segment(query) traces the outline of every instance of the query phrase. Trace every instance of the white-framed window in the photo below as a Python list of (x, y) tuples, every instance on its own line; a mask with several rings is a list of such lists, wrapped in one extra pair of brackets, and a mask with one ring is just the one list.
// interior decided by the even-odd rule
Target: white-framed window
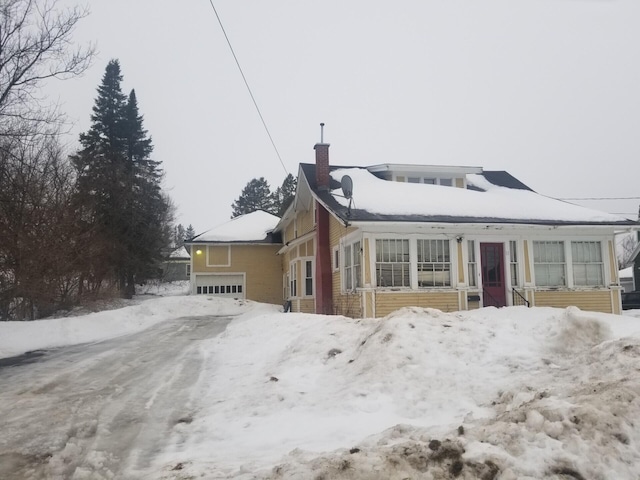
[(348, 245), (345, 245), (343, 258), (344, 266), (344, 289), (347, 291), (352, 291), (361, 286), (361, 244), (360, 240)]
[(334, 272), (338, 271), (340, 268), (340, 251), (339, 246), (335, 246), (333, 249), (332, 263)]
[(511, 286), (515, 287), (519, 285), (518, 265), (517, 246), (517, 241), (513, 240), (509, 240), (509, 258), (510, 256), (509, 264), (510, 270)]
[(417, 239), (417, 263), (418, 287), (446, 287), (451, 286), (451, 269), (450, 246), (450, 241), (443, 239), (433, 239), (429, 240), (421, 239)]
[(413, 176), (404, 177), (402, 176), (395, 176), (396, 180), (408, 183), (420, 183), (433, 185), (450, 186), (454, 186), (454, 178), (450, 177), (435, 177)]
[(378, 287), (410, 287), (410, 268), (409, 239), (376, 239), (376, 274)]
[(291, 297), (297, 297), (297, 262), (294, 261), (290, 263), (289, 283), (290, 287), (289, 288), (289, 292)]
[(537, 286), (566, 286), (566, 263), (565, 256), (564, 241), (533, 241), (535, 282)]
[(189, 277), (190, 277), (191, 271), (191, 265), (189, 264), (187, 264), (185, 265), (186, 269), (186, 276)]
[(304, 295), (307, 296), (313, 296), (314, 292), (313, 291), (313, 260), (305, 260), (304, 263), (305, 280)]
[(600, 241), (571, 241), (571, 249), (573, 277), (573, 282), (575, 286), (604, 286), (602, 250)]
[(473, 287), (477, 286), (477, 266), (475, 246), (475, 240), (467, 240), (468, 252), (468, 284)]

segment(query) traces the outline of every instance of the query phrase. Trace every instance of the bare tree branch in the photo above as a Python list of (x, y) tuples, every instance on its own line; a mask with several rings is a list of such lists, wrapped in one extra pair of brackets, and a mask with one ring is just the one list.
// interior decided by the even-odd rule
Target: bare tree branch
[(15, 120), (49, 124), (60, 122), (62, 117), (53, 105), (43, 105), (37, 94), (43, 81), (53, 78), (63, 79), (81, 75), (89, 66), (95, 51), (92, 45), (85, 48), (72, 46), (72, 35), (78, 22), (88, 15), (88, 10), (77, 6), (69, 9), (57, 9), (58, 0), (3, 0), (0, 6), (0, 131), (6, 135), (16, 130)]

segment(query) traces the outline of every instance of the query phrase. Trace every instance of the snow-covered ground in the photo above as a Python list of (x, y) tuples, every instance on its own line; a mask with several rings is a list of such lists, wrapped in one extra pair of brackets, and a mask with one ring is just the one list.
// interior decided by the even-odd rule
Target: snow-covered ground
[[(640, 448), (640, 311), (625, 312), (624, 317), (565, 309), (515, 307), (448, 314), (432, 309), (406, 308), (382, 319), (351, 319), (343, 317), (280, 313), (279, 307), (198, 296), (167, 296), (148, 299), (124, 308), (79, 316), (34, 322), (0, 322), (0, 358), (32, 350), (94, 341), (130, 334), (176, 318), (223, 314), (236, 316), (222, 334), (199, 343), (201, 371), (187, 395), (191, 414), (188, 422), (167, 422), (164, 445), (145, 471), (114, 472), (111, 477), (102, 470), (79, 469), (71, 478), (223, 479), (502, 479), (638, 479)], [(33, 444), (19, 446), (27, 455)], [(7, 401), (0, 384), (0, 402)]]

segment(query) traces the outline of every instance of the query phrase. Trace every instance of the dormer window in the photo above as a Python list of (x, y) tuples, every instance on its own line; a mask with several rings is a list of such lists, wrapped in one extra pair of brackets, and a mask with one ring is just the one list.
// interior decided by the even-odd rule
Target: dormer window
[(406, 177), (402, 176), (396, 176), (395, 181), (405, 182), (405, 178), (407, 183), (421, 183), (433, 185), (450, 186), (454, 186), (454, 179), (450, 177), (426, 177), (410, 176)]

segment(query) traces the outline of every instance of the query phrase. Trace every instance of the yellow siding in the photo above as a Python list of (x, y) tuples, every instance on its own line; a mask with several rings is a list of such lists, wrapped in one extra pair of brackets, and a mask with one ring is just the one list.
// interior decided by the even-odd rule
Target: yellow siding
[(376, 308), (376, 317), (383, 317), (398, 309), (408, 306), (415, 306), (427, 308), (435, 308), (447, 312), (457, 311), (461, 309), (458, 304), (458, 293), (454, 291), (451, 292), (377, 292), (375, 304)]
[(297, 216), (298, 228), (298, 236), (301, 236), (313, 230), (314, 226), (313, 209), (309, 209), (311, 210), (298, 212)]
[(297, 311), (303, 313), (315, 313), (315, 300), (313, 299), (305, 298), (299, 300), (299, 306)]
[(458, 188), (464, 188), (464, 182), (463, 178), (456, 178), (455, 181), (455, 186)]
[(313, 240), (309, 240), (306, 244), (307, 257), (308, 256), (314, 256), (315, 252), (314, 251), (314, 242)]
[(208, 253), (208, 264), (212, 266), (227, 266), (229, 263), (230, 247), (225, 245), (221, 246), (215, 246), (209, 245), (207, 249)]
[(463, 253), (462, 244), (460, 241), (458, 244), (457, 242), (458, 264), (458, 282), (464, 283), (465, 282), (464, 277), (464, 272)]
[(617, 264), (613, 242), (609, 241), (608, 243), (609, 247), (609, 260), (611, 275), (611, 283), (618, 284), (618, 273)]
[(403, 176), (396, 176), (396, 181), (401, 182), (405, 182), (405, 177)]
[(358, 292), (351, 294), (344, 294), (334, 295), (333, 300), (334, 312), (335, 314), (347, 316), (353, 318), (362, 318), (361, 296)]
[[(206, 267), (205, 246), (193, 246), (194, 253), (197, 249), (202, 250), (202, 254), (193, 256), (193, 274), (204, 273), (246, 273), (246, 279), (245, 294), (247, 299), (266, 303), (279, 304), (283, 303), (282, 292), (281, 258), (277, 255), (280, 245), (231, 245), (231, 264), (227, 267)], [(226, 251), (227, 246), (220, 246)], [(225, 254), (225, 263), (227, 258)]]
[(468, 310), (473, 310), (481, 308), (480, 307), (480, 303), (477, 301), (473, 301), (475, 302), (468, 302)]
[(371, 285), (372, 279), (372, 274), (370, 265), (371, 265), (369, 260), (371, 255), (370, 240), (369, 238), (365, 238), (364, 241), (363, 254), (362, 259), (364, 270), (364, 285), (367, 286)]
[(529, 256), (529, 251), (528, 246), (529, 242), (525, 240), (523, 243), (524, 243), (524, 252), (525, 280), (526, 284), (530, 284), (532, 280), (531, 279), (531, 274)]
[(606, 313), (613, 313), (611, 298), (611, 293), (608, 289), (598, 291), (536, 291), (534, 296), (535, 300), (535, 306), (542, 307), (540, 306), (558, 307), (562, 308), (570, 306), (576, 306), (582, 310), (603, 312)]

